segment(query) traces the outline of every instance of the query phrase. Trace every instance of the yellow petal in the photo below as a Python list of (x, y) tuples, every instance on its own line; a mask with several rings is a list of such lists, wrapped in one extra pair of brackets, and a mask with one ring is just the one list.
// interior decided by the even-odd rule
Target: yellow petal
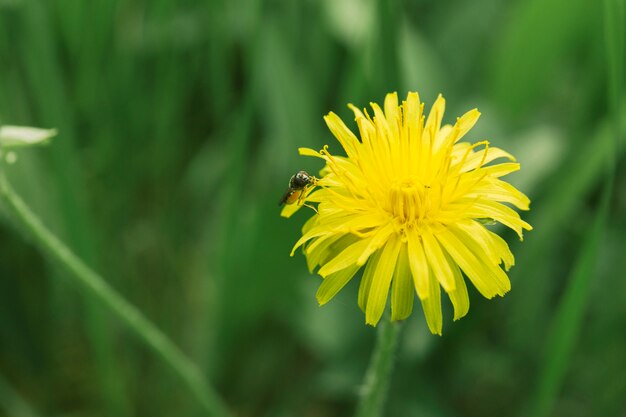
[(305, 156), (309, 156), (318, 157), (324, 159), (324, 156), (317, 151), (310, 148), (302, 147), (301, 146), (298, 150), (299, 155)]
[(377, 164), (378, 175), (381, 175), (387, 178), (392, 178), (394, 165), (393, 165), (390, 154), (390, 144), (397, 142), (395, 137), (394, 137), (383, 112), (376, 103), (370, 103), (375, 113), (375, 124), (377, 135), (377, 139), (370, 144), (375, 158), (372, 162)]
[(383, 141), (376, 141), (388, 148), (388, 144), (393, 136), (391, 130), (390, 126), (385, 115), (383, 111), (377, 103), (370, 103), (371, 106), (374, 112), (374, 123), (376, 127), (379, 137), (379, 139), (383, 139)]
[(359, 258), (370, 245), (372, 238), (367, 239), (363, 239), (356, 242), (346, 248), (337, 255), (329, 262), (322, 266), (318, 272), (322, 277), (326, 277), (331, 274), (356, 264)]
[(474, 171), (473, 172), (481, 176), (489, 176), (494, 178), (498, 178), (507, 175), (520, 169), (520, 164), (511, 162), (509, 163), (503, 163), (485, 167), (479, 169)]
[(393, 224), (389, 223), (379, 229), (371, 240), (368, 248), (364, 252), (358, 260), (356, 264), (362, 265), (366, 262), (368, 258), (373, 252), (381, 247), (388, 239), (394, 232)]
[(324, 238), (320, 238), (316, 239), (310, 244), (305, 247), (304, 251), (306, 255), (307, 264), (310, 274), (319, 265), (323, 263), (322, 261), (328, 256), (330, 246), (343, 236), (341, 235), (329, 235)]
[(400, 240), (396, 235), (392, 235), (381, 252), (380, 258), (377, 264), (375, 273), (373, 277), (366, 307), (366, 323), (375, 326), (381, 318), (385, 308), (388, 296), (390, 285), (398, 256), (400, 248)]
[(285, 204), (281, 210), (280, 216), (285, 218), (289, 218), (299, 210), (302, 206), (303, 205), (297, 204)]
[(387, 123), (394, 138), (399, 138), (399, 130), (401, 122), (400, 111), (398, 104), (398, 97), (396, 92), (386, 95), (384, 103), (384, 111)]
[(510, 250), (508, 245), (505, 240), (496, 234), (492, 232), (488, 231), (488, 233), (492, 239), (493, 244), (497, 253), (499, 253), (503, 262), (504, 262), (505, 270), (509, 270), (511, 266), (515, 265), (515, 260), (514, 256)]
[(325, 304), (333, 298), (353, 277), (360, 267), (354, 265), (330, 275), (323, 281), (318, 290), (316, 296), (318, 302), (320, 306)]
[[(429, 281), (429, 268), (420, 239), (415, 231), (411, 230), (408, 234), (408, 238), (407, 242), (408, 246), (408, 256), (409, 264), (412, 274), (415, 288), (419, 298), (423, 300), (430, 294)], [(438, 282), (436, 285), (439, 286)]]
[(337, 139), (345, 150), (348, 157), (357, 159), (357, 148), (359, 141), (353, 133), (335, 113), (331, 112), (323, 118), (332, 133)]
[(404, 117), (403, 122), (405, 134), (409, 142), (408, 157), (408, 165), (411, 167), (416, 167), (417, 163), (420, 159), (420, 145), (422, 134), (422, 130), (423, 126), (422, 121), (422, 111), (423, 107), (420, 102), (419, 96), (416, 92), (412, 92), (407, 95), (406, 101), (404, 104)]
[(510, 203), (522, 210), (529, 210), (530, 199), (510, 184), (501, 180), (493, 178), (487, 178), (483, 181), (482, 181), (467, 194), (466, 197), (475, 197), (480, 196), (494, 201)]
[(518, 213), (512, 209), (500, 203), (481, 198), (465, 210), (465, 215), (474, 218), (491, 218), (501, 223), (514, 230), (518, 235), (521, 241), (523, 239), (523, 229), (532, 230), (532, 226), (521, 219)]
[(331, 186), (337, 188), (344, 188), (348, 191), (355, 193), (359, 192), (368, 185), (364, 180), (362, 172), (356, 164), (354, 159), (350, 159), (338, 156), (334, 156), (330, 157), (326, 157), (328, 170), (324, 173), (324, 177), (316, 183), (320, 186)]
[(315, 239), (306, 245), (304, 249), (309, 270), (312, 273), (315, 267), (326, 264), (335, 255), (354, 243), (360, 239), (355, 236), (348, 234), (344, 235), (338, 234), (333, 234)]
[(475, 256), (470, 249), (466, 246), (467, 240), (461, 240), (451, 231), (447, 229), (437, 234), (437, 238), (451, 258), (459, 265), (482, 295), (487, 298), (491, 298), (496, 295), (502, 295), (507, 292), (510, 287), (508, 279), (502, 270), (500, 270), (504, 278), (495, 274), (491, 269), (487, 267), (486, 263)]
[(407, 248), (407, 244), (402, 244), (394, 272), (392, 283), (391, 310), (391, 318), (393, 321), (406, 319), (412, 311), (415, 295), (415, 291), (413, 287), (408, 259)]
[(461, 173), (470, 171), (487, 164), (495, 160), (500, 158), (504, 158), (508, 159), (513, 162), (516, 161), (515, 157), (509, 153), (499, 148), (495, 147), (489, 147), (476, 152), (474, 152), (468, 156), (462, 166), (460, 171)]
[(439, 284), (431, 271), (427, 276), (429, 292), (428, 296), (422, 299), (421, 302), (424, 313), (429, 329), (431, 333), (441, 335), (442, 333), (442, 318), (441, 301), (440, 288)]
[(490, 271), (490, 279), (495, 287), (499, 288), (496, 294), (503, 295), (510, 290), (511, 286), (509, 278), (499, 265), (499, 258), (497, 262), (492, 262), (488, 254), (488, 246), (483, 246), (477, 236), (455, 226), (451, 226), (449, 230), (451, 234), (457, 237), (476, 258), (486, 270)]
[(321, 202), (329, 199), (335, 197), (338, 193), (342, 193), (345, 191), (342, 189), (336, 190), (332, 190), (325, 188), (320, 188), (311, 193), (311, 194), (307, 199), (307, 201), (312, 202)]
[(421, 235), (423, 240), (424, 251), (435, 277), (441, 284), (445, 291), (448, 292), (455, 290), (455, 283), (451, 268), (444, 254), (438, 241), (433, 236), (431, 233), (426, 232)]
[[(350, 233), (364, 229), (378, 227), (384, 222), (388, 222), (388, 219), (383, 216), (379, 213), (371, 213), (367, 212), (359, 215), (339, 211), (334, 215), (325, 215), (322, 220), (318, 220), (309, 230), (303, 232), (303, 236), (297, 241), (292, 250), (291, 255), (292, 257), (299, 246), (314, 238), (331, 234), (341, 234)], [(364, 264), (371, 252), (382, 245), (381, 239), (387, 239), (385, 233), (391, 233), (390, 224), (381, 228), (382, 235), (372, 242), (373, 248), (369, 248), (368, 251), (360, 265)], [(318, 212), (323, 213), (322, 207), (321, 203)], [(313, 217), (322, 218), (321, 213)]]
[(310, 230), (316, 225), (319, 218), (319, 216), (312, 216), (306, 221), (302, 228), (302, 232), (303, 234), (308, 232)]
[(376, 250), (370, 257), (365, 267), (361, 280), (358, 293), (358, 304), (361, 310), (364, 312), (366, 311), (367, 303), (371, 286), (373, 279), (382, 250)]
[(472, 109), (457, 119), (455, 126), (458, 130), (454, 139), (455, 143), (462, 139), (469, 130), (471, 130), (478, 120), (481, 114), (477, 109)]
[(421, 117), (421, 105), (419, 95), (417, 92), (409, 92), (405, 103), (404, 112), (404, 124), (407, 124), (411, 130), (415, 133), (417, 132), (417, 126)]
[(458, 164), (466, 154), (470, 148), (472, 146), (467, 142), (459, 142), (454, 145), (451, 154), (451, 160), (452, 158), (451, 164), (454, 165)]
[[(445, 130), (442, 128), (437, 137), (435, 151), (445, 150), (459, 141), (474, 125), (477, 121), (480, 115), (477, 109), (473, 109), (461, 116), (457, 121), (453, 127), (447, 128), (449, 125), (444, 126)], [(455, 151), (459, 151), (456, 145), (455, 147)]]
[(430, 141), (434, 141), (441, 124), (445, 110), (445, 100), (440, 93), (432, 107), (427, 119), (424, 131), (425, 134), (427, 134)]
[(467, 219), (456, 223), (454, 227), (468, 234), (474, 238), (480, 246), (484, 248), (484, 251), (489, 261), (497, 265), (501, 263), (501, 255), (491, 239), (490, 233), (485, 226), (471, 219)]
[(442, 126), (439, 130), (435, 139), (435, 144), (434, 148), (435, 152), (437, 151), (446, 144), (447, 140), (452, 133), (453, 135), (453, 128), (451, 125), (447, 124), (447, 125)]
[(447, 259), (453, 274), (455, 285), (455, 289), (447, 293), (454, 307), (454, 321), (458, 320), (466, 315), (469, 310), (469, 299), (466, 285), (458, 266), (448, 257), (450, 256), (446, 254)]
[(494, 265), (499, 265), (503, 260), (507, 271), (514, 263), (514, 258), (506, 242), (497, 235), (490, 231), (484, 226), (473, 220), (466, 221), (457, 223), (454, 227), (458, 228), (467, 235), (473, 237), (481, 248), (483, 248), (488, 257)]
[(376, 129), (374, 125), (358, 108), (351, 104), (348, 107), (353, 111), (355, 116), (355, 120), (359, 128), (360, 136), (362, 143), (366, 144), (370, 146), (372, 141), (375, 141), (376, 137)]

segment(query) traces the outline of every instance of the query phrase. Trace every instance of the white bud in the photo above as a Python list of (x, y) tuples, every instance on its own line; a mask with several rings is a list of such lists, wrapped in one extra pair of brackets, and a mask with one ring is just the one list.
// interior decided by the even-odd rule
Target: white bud
[(8, 148), (13, 147), (21, 147), (39, 145), (47, 143), (51, 138), (57, 134), (57, 129), (44, 129), (21, 126), (13, 126), (5, 125), (0, 127), (0, 147), (4, 147)]

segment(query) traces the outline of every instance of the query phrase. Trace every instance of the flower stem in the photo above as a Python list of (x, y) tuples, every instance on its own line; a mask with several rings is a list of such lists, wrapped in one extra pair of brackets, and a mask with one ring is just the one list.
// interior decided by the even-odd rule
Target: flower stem
[(43, 254), (60, 265), (76, 285), (94, 299), (102, 303), (148, 347), (169, 365), (200, 403), (208, 416), (230, 416), (225, 405), (191, 360), (162, 332), (133, 305), (127, 301), (108, 284), (105, 279), (92, 270), (47, 228), (14, 191), (0, 167), (0, 197), (14, 215), (15, 220), (30, 234), (34, 243)]
[(361, 397), (357, 408), (356, 417), (377, 417), (381, 415), (386, 398), (389, 384), (391, 377), (401, 326), (399, 322), (390, 322), (384, 319), (379, 325), (376, 343), (364, 381), (362, 388)]

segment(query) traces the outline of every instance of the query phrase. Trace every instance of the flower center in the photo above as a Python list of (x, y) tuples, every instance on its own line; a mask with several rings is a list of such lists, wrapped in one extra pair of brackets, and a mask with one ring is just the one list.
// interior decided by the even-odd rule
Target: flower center
[(430, 188), (423, 185), (414, 178), (406, 178), (392, 183), (389, 194), (389, 212), (398, 220), (402, 223), (409, 223), (410, 226), (414, 226), (418, 223), (423, 220), (429, 208), (429, 200), (428, 196)]

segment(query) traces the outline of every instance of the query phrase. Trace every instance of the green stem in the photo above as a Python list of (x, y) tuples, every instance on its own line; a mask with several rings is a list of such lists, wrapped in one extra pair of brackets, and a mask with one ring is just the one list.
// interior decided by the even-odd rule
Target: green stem
[(198, 400), (208, 415), (213, 416), (228, 416), (229, 414), (225, 405), (218, 395), (208, 384), (191, 360), (162, 332), (133, 305), (127, 301), (112, 288), (102, 277), (92, 270), (53, 234), (49, 231), (18, 195), (14, 191), (0, 167), (0, 196), (14, 215), (15, 219), (29, 232), (40, 251), (52, 260), (56, 261), (67, 271), (69, 276), (75, 284), (104, 305), (144, 343), (169, 365), (187, 386)]
[(356, 414), (357, 417), (376, 417), (381, 415), (386, 398), (393, 367), (397, 345), (401, 328), (401, 324), (397, 322), (390, 322), (384, 319), (379, 328), (376, 343), (367, 372), (366, 373)]

